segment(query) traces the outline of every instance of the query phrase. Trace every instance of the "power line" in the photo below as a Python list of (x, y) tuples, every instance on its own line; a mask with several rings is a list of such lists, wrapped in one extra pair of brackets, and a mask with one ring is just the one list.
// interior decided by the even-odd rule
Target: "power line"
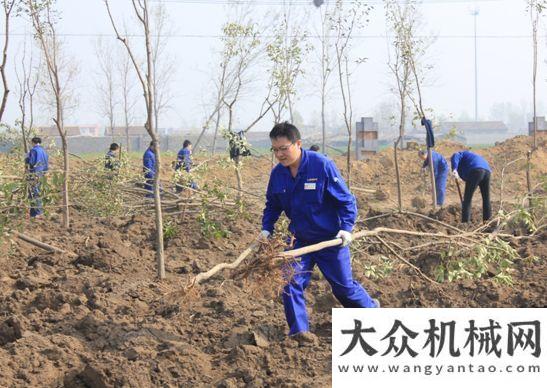
[[(228, 5), (249, 4), (258, 6), (279, 5), (290, 5), (307, 6), (312, 5), (312, 0), (293, 0), (289, 1), (275, 0), (263, 0), (259, 1), (251, 0), (150, 0), (151, 2), (162, 3), (185, 4), (216, 5)], [(439, 5), (452, 3), (455, 4), (498, 2), (503, 2), (509, 0), (423, 0), (419, 3), (431, 5)], [(383, 4), (383, 0), (370, 0), (365, 2), (368, 4)]]
[[(163, 34), (159, 37), (172, 38), (205, 38), (218, 39), (226, 36), (219, 34)], [(57, 33), (56, 36), (67, 37), (109, 37), (116, 38), (116, 34), (106, 33)], [(485, 39), (528, 39), (532, 38), (532, 35), (476, 35), (476, 38)], [(416, 38), (458, 39), (475, 39), (475, 35), (417, 35)], [(380, 39), (393, 38), (393, 36), (379, 35), (374, 35), (352, 35), (352, 38), (359, 39)], [(31, 33), (10, 33), (10, 36), (35, 36)], [(130, 38), (144, 38), (144, 34), (127, 34), (126, 36)], [(274, 35), (256, 35), (260, 38), (274, 38)], [(309, 38), (316, 39), (322, 38), (318, 35), (308, 35)], [(545, 35), (537, 35), (541, 38), (547, 38), (547, 34)], [(0, 36), (5, 36), (5, 33), (0, 33)], [(152, 37), (157, 37), (158, 35), (151, 34)], [(288, 36), (292, 38), (297, 36)]]

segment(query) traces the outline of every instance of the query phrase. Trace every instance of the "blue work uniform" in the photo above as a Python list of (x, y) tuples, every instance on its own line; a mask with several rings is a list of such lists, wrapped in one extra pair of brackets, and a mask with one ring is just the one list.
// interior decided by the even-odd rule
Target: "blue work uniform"
[[(193, 163), (191, 156), (191, 151), (187, 148), (182, 148), (178, 153), (177, 157), (177, 161), (175, 166), (175, 170), (179, 170), (182, 169), (188, 173), (190, 172)], [(183, 191), (183, 186), (179, 184), (176, 184), (176, 192), (179, 193)], [(197, 189), (198, 187), (196, 183), (192, 181), (189, 185), (192, 189)]]
[[(273, 233), (275, 223), (283, 211), (290, 220), (289, 230), (295, 238), (294, 249), (335, 238), (339, 230), (352, 231), (357, 214), (356, 200), (348, 189), (333, 161), (318, 153), (302, 149), (302, 157), (296, 177), (292, 177), (289, 168), (279, 164), (272, 170), (268, 186), (262, 224), (263, 229)], [(299, 262), (285, 269), (290, 280), (284, 288), (283, 297), (286, 318), (289, 326), (289, 336), (310, 330), (305, 303), (304, 292), (310, 281), (313, 269), (316, 263), (330, 285), (334, 295), (344, 307), (376, 307), (376, 304), (360, 284), (353, 280), (349, 247), (337, 247), (329, 248), (302, 256)]]
[(43, 214), (43, 204), (41, 196), (41, 181), (49, 168), (49, 164), (48, 155), (41, 145), (36, 144), (29, 152), (25, 160), (30, 175), (29, 184), (28, 195), (30, 202), (30, 216), (33, 217)]
[(457, 169), (459, 177), (466, 182), (469, 178), (470, 172), (475, 169), (482, 169), (491, 172), (490, 166), (486, 160), (481, 156), (470, 151), (461, 151), (453, 154), (451, 158), (452, 171)]
[[(145, 181), (145, 189), (153, 193), (154, 187), (154, 179), (157, 172), (156, 156), (154, 152), (151, 148), (148, 148), (144, 154), (143, 159), (143, 170)], [(147, 194), (147, 197), (152, 197), (154, 194)]]
[(477, 187), (479, 187), (483, 201), (483, 221), (491, 219), (490, 186), (490, 180), (491, 170), (487, 161), (481, 156), (469, 151), (461, 151), (453, 154), (451, 160), (452, 170), (457, 170), (460, 178), (466, 182), (462, 206), (462, 222), (470, 222), (472, 198)]
[(177, 161), (175, 169), (177, 170), (182, 169), (189, 173), (192, 165), (191, 152), (188, 148), (182, 148), (178, 153), (177, 157)]
[[(432, 150), (433, 169), (434, 171), (437, 201), (437, 205), (442, 206), (444, 202), (446, 190), (446, 184), (449, 171), (449, 167), (447, 162), (444, 157), (440, 154)], [(429, 167), (429, 157), (423, 162), (423, 168)]]

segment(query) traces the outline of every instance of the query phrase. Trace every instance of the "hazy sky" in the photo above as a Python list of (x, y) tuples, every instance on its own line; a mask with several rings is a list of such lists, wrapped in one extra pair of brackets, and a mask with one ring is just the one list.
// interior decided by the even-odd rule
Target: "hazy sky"
[[(425, 104), (438, 114), (459, 116), (464, 110), (472, 117), (474, 113), (474, 49), (472, 8), (477, 7), (481, 11), (477, 19), (478, 35), (479, 116), (485, 119), (489, 117), (491, 105), (498, 102), (508, 102), (531, 109), (531, 85), (532, 55), (529, 16), (525, 12), (525, 0), (439, 1), (424, 1), (421, 8), (426, 26), (425, 33), (439, 36), (428, 52), (429, 61), (434, 67), (428, 76), (432, 82), (425, 90)], [(220, 42), (218, 37), (223, 23), (228, 19), (235, 6), (232, 0), (165, 0), (174, 36), (169, 38), (168, 51), (176, 60), (176, 73), (172, 85), (173, 95), (172, 108), (160, 121), (161, 127), (199, 127), (209, 107), (205, 105), (212, 93), (210, 81), (215, 70)], [(77, 81), (79, 104), (75, 112), (65, 120), (67, 124), (107, 123), (98, 113), (94, 103), (97, 60), (93, 47), (98, 34), (115, 43), (113, 32), (102, 0), (57, 0), (57, 7), (62, 14), (58, 29), (70, 53), (79, 63), (80, 69)], [(353, 78), (354, 111), (356, 116), (373, 114), (378, 104), (391, 100), (390, 85), (392, 81), (386, 65), (387, 55), (386, 26), (381, 1), (371, 1), (375, 8), (370, 17), (370, 23), (353, 42), (353, 53), (368, 58), (367, 62), (359, 67)], [(312, 52), (304, 67), (306, 72), (298, 84), (298, 94), (295, 107), (308, 123), (318, 123), (319, 102), (316, 54)], [(16, 81), (13, 71), (15, 56), (20, 54), (22, 43), (25, 38), (30, 39), (28, 22), (23, 19), (13, 21), (8, 67), (11, 90), (5, 121), (12, 123), (18, 116)], [(254, 118), (265, 90), (257, 83), (254, 90), (248, 94), (245, 103), (236, 113), (236, 124), (243, 127)], [(310, 1), (295, 0), (298, 12), (305, 14), (303, 23), (313, 34), (320, 15)], [(539, 50), (538, 101), (544, 101), (546, 85), (545, 62), (547, 55), (545, 40), (541, 37)], [(131, 11), (130, 0), (111, 0), (115, 15), (120, 21), (126, 19), (129, 31), (138, 32), (136, 25), (130, 23)], [(282, 10), (282, 0), (255, 1), (252, 10), (258, 21), (267, 12)], [(329, 109), (335, 119), (341, 110), (334, 76)], [(271, 118), (258, 125), (256, 130), (265, 130), (271, 126)], [(40, 124), (48, 124), (48, 114), (38, 114)], [(310, 43), (319, 48), (317, 39), (310, 38)], [(257, 76), (266, 72), (265, 68), (256, 70)], [(540, 35), (545, 35), (545, 28), (541, 26)]]

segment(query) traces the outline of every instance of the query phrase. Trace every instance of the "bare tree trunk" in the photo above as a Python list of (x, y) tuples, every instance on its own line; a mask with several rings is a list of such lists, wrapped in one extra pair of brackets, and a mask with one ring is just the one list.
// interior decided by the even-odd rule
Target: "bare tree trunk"
[(69, 200), (69, 184), (68, 186), (69, 178), (69, 157), (67, 141), (66, 136), (62, 135), (61, 138), (62, 142), (63, 158), (63, 211), (63, 225), (67, 230), (70, 226)]
[(217, 112), (215, 124), (215, 131), (212, 145), (211, 154), (212, 155), (214, 155), (216, 151), (216, 144), (218, 133), (220, 122), (220, 110), (217, 111)]
[(322, 153), (326, 155), (326, 130), (325, 109), (325, 93), (323, 90), (322, 94), (321, 107), (321, 114), (322, 134)]
[(432, 191), (431, 189), (432, 199), (432, 208), (436, 210), (437, 204), (436, 185), (435, 180), (434, 169), (432, 157), (432, 151), (430, 147), (428, 147), (427, 152), (428, 150), (429, 169)]
[(147, 61), (147, 73), (146, 77), (148, 89), (148, 107), (147, 105), (148, 128), (154, 144), (156, 159), (156, 166), (157, 172), (154, 178), (154, 194), (155, 214), (156, 232), (157, 242), (156, 253), (158, 276), (161, 280), (165, 278), (164, 248), (163, 233), (163, 222), (160, 191), (161, 158), (160, 145), (157, 136), (157, 128), (155, 126), (158, 116), (154, 117), (155, 96), (153, 75), (154, 71), (152, 59), (152, 49), (150, 39), (150, 35), (148, 7), (148, 0), (144, 0), (143, 13)]
[(62, 200), (63, 217), (62, 220), (63, 228), (64, 226), (67, 230), (70, 226), (69, 197), (69, 157), (68, 146), (67, 142), (66, 133), (64, 129), (63, 117), (62, 113), (60, 96), (57, 103), (58, 107), (56, 110), (56, 117), (54, 121), (61, 138), (62, 149), (63, 155), (63, 177)]
[(402, 194), (401, 189), (400, 174), (398, 156), (398, 146), (402, 139), (400, 136), (397, 141), (394, 144), (394, 155), (396, 174), (397, 191), (398, 197), (398, 208), (399, 212), (402, 212)]
[(400, 115), (399, 134), (399, 140), (398, 140), (401, 151), (404, 147), (405, 121), (406, 119), (406, 107), (405, 100), (406, 90), (405, 90), (401, 99), (401, 111)]
[(4, 90), (3, 93), (2, 100), (0, 104), (0, 122), (1, 122), (5, 109), (9, 92), (10, 92), (5, 72), (6, 62), (7, 64), (7, 58), (9, 39), (9, 27), (10, 15), (15, 3), (15, 0), (10, 1), (3, 1), (4, 15), (5, 13), (4, 43), (2, 55), (2, 61), (0, 65), (0, 73), (2, 80)]
[(240, 156), (237, 156), (234, 161), (235, 165), (236, 173), (237, 186), (238, 190), (237, 197), (238, 200), (241, 200), (242, 191), (243, 189), (243, 182), (241, 172), (241, 165)]
[(26, 114), (24, 110), (25, 109), (23, 106), (22, 110), (21, 127), (22, 136), (23, 150), (26, 156), (26, 153), (27, 155), (29, 151), (28, 148), (28, 142), (26, 134), (26, 129), (25, 125), (26, 119)]
[(538, 22), (537, 19), (532, 21), (533, 29), (533, 77), (532, 81), (533, 87), (533, 144), (532, 148), (534, 151), (537, 147), (537, 109), (536, 101), (537, 69), (538, 53), (537, 44), (538, 46), (537, 37), (537, 24)]
[(531, 163), (531, 151), (528, 151), (527, 154), (526, 174), (527, 188), (529, 205), (530, 209), (531, 208), (533, 204), (532, 197), (532, 192), (531, 177), (530, 173)]
[(163, 221), (161, 204), (160, 189), (161, 159), (160, 145), (155, 127), (154, 112), (154, 71), (152, 59), (152, 50), (150, 38), (150, 29), (148, 0), (131, 0), (136, 15), (143, 27), (144, 31), (147, 65), (147, 69), (144, 77), (126, 37), (121, 37), (117, 29), (111, 13), (108, 0), (103, 0), (106, 7), (113, 28), (116, 34), (117, 39), (121, 41), (126, 48), (143, 89), (143, 93), (145, 100), (147, 113), (146, 128), (151, 138), (155, 150), (156, 162), (156, 173), (154, 179), (154, 202), (155, 216), (156, 238), (156, 250), (157, 272), (159, 278), (164, 279), (165, 275), (163, 228)]
[(350, 187), (351, 185), (351, 153), (352, 137), (350, 132), (348, 140), (347, 153), (347, 158), (346, 162), (347, 166), (347, 186)]

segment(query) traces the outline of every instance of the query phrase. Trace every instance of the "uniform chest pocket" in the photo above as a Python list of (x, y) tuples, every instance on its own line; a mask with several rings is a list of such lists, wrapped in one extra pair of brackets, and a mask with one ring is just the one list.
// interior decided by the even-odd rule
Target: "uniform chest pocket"
[(285, 188), (280, 188), (273, 191), (273, 194), (279, 202), (283, 208), (283, 209), (287, 209), (289, 204), (288, 199), (288, 192)]
[(311, 182), (308, 181), (304, 183), (303, 192), (303, 198), (305, 202), (311, 204), (322, 203), (323, 197), (323, 188), (322, 183), (317, 181)]

